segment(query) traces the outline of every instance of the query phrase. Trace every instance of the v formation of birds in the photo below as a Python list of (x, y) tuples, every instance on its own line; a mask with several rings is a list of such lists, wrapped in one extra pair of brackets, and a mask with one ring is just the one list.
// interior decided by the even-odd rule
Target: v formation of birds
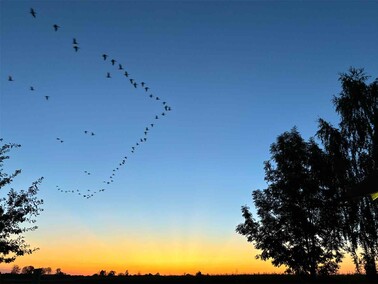
[[(56, 190), (61, 193), (74, 194), (82, 197), (86, 199), (89, 199), (93, 197), (97, 194), (106, 191), (108, 186), (114, 182), (118, 171), (124, 166), (125, 166), (130, 155), (134, 154), (138, 148), (144, 143), (147, 142), (148, 135), (151, 129), (155, 126), (156, 122), (159, 118), (164, 117), (171, 111), (171, 108), (166, 101), (164, 101), (159, 97), (149, 93), (150, 87), (143, 81), (139, 83), (134, 79), (129, 77), (131, 74), (126, 70), (124, 68), (121, 63), (114, 59), (109, 60), (109, 56), (104, 53), (98, 57), (105, 61), (108, 61), (117, 72), (122, 72), (122, 75), (127, 78), (129, 82), (135, 89), (140, 87), (149, 98), (159, 103), (163, 106), (163, 111), (160, 113), (155, 115), (154, 121), (145, 126), (144, 131), (144, 135), (138, 138), (133, 146), (130, 147), (129, 153), (122, 156), (116, 166), (112, 169), (107, 178), (103, 181), (103, 185), (98, 189), (88, 189), (84, 190), (80, 189), (68, 189), (62, 188), (58, 185), (56, 185)], [(80, 50), (79, 41), (75, 38), (73, 38), (72, 45), (74, 52), (78, 52)], [(95, 137), (96, 133), (90, 130), (83, 130), (83, 135), (87, 135), (91, 137)], [(32, 17), (37, 19), (37, 12), (31, 7), (30, 12)], [(61, 26), (54, 24), (52, 27), (54, 32), (59, 32)], [(56, 142), (63, 145), (65, 141), (63, 137), (57, 137)], [(16, 82), (17, 80), (12, 75), (8, 75), (8, 82)], [(112, 73), (107, 71), (104, 77), (107, 79), (112, 79)], [(87, 170), (83, 170), (84, 175), (90, 176), (91, 172)], [(37, 88), (34, 86), (30, 86), (30, 91), (36, 92)], [(50, 96), (45, 96), (44, 99), (49, 102)]]

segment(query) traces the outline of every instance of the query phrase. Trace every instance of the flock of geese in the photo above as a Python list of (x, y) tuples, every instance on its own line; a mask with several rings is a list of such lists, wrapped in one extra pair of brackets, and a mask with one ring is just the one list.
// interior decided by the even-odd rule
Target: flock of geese
[[(163, 109), (161, 113), (155, 115), (154, 121), (145, 126), (143, 132), (144, 134), (131, 146), (128, 154), (123, 155), (111, 172), (103, 182), (103, 186), (99, 189), (95, 190), (87, 189), (88, 190), (72, 189), (64, 189), (57, 185), (55, 189), (59, 192), (69, 194), (75, 194), (84, 198), (89, 199), (93, 197), (97, 194), (106, 191), (106, 187), (114, 182), (117, 172), (124, 166), (125, 166), (130, 155), (134, 154), (141, 145), (147, 142), (148, 135), (157, 122), (155, 121), (165, 116), (172, 110), (166, 101), (164, 101), (159, 97), (149, 92), (150, 88), (145, 82), (138, 82), (134, 79), (130, 77), (130, 73), (124, 69), (121, 63), (114, 59), (108, 60), (109, 56), (103, 53), (100, 58), (111, 63), (111, 64), (118, 72), (122, 72), (122, 75), (126, 77), (131, 85), (135, 88), (142, 88), (143, 92), (151, 99), (154, 100), (162, 105)], [(75, 52), (79, 51), (80, 47), (77, 39), (73, 37), (72, 45)], [(85, 130), (82, 133), (92, 137), (96, 135), (93, 131)], [(32, 7), (29, 12), (33, 18), (37, 18), (37, 12)], [(52, 27), (55, 32), (57, 32), (62, 28), (55, 23)], [(61, 144), (64, 144), (64, 139), (57, 136), (56, 141)], [(110, 79), (112, 78), (112, 73), (107, 71), (105, 78)], [(15, 80), (12, 75), (8, 75), (8, 82), (14, 82)], [(82, 174), (89, 176), (91, 175), (91, 171), (84, 170)], [(34, 92), (37, 89), (33, 86), (30, 86), (30, 91)], [(45, 96), (45, 100), (49, 102), (50, 96)]]

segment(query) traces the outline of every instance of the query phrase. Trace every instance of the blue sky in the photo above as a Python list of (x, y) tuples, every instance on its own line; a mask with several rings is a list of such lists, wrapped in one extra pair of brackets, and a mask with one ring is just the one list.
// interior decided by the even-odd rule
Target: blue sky
[[(25, 187), (38, 177), (45, 176), (40, 193), (45, 202), (45, 211), (39, 218), (39, 230), (30, 234), (30, 241), (42, 249), (33, 257), (26, 257), (24, 261), (35, 262), (44, 251), (53, 250), (51, 242), (60, 247), (59, 239), (90, 232), (110, 247), (115, 242), (114, 235), (133, 235), (136, 239), (151, 235), (151, 242), (200, 243), (212, 242), (221, 245), (231, 238), (236, 249), (249, 250), (251, 265), (256, 262), (252, 248), (242, 237), (235, 234), (235, 226), (241, 222), (240, 205), (251, 204), (250, 194), (253, 189), (265, 187), (263, 161), (269, 159), (269, 147), (278, 135), (294, 126), (307, 138), (315, 134), (319, 116), (337, 123), (331, 100), (340, 90), (338, 75), (352, 66), (365, 68), (366, 72), (374, 77), (378, 74), (377, 58), (378, 26), (376, 1), (230, 1), (13, 1), (1, 0), (0, 136), (6, 141), (21, 143), (23, 147), (13, 154), (5, 169), (23, 168), (22, 174), (14, 183), (14, 187)], [(108, 61), (116, 58), (138, 83), (144, 81), (151, 88), (148, 92), (130, 85), (129, 80)], [(65, 189), (93, 190), (103, 188), (107, 190), (87, 200), (76, 195), (57, 192), (56, 186)], [(129, 156), (126, 165), (120, 168), (111, 186), (103, 183), (124, 156)], [(144, 130), (151, 122), (156, 124), (148, 133), (148, 139), (131, 155), (130, 150), (143, 135)], [(155, 121), (155, 115), (163, 112), (161, 101), (165, 101), (173, 108), (165, 117)], [(80, 49), (76, 53), (72, 46), (73, 37), (77, 39)], [(28, 13), (32, 6), (38, 12), (35, 19)], [(189, 252), (178, 249), (178, 259)], [(150, 99), (150, 93), (161, 98), (160, 102)], [(84, 130), (96, 132), (95, 136), (84, 135)], [(198, 264), (196, 269), (207, 272), (203, 264)], [(106, 62), (100, 57), (103, 53), (110, 55)], [(55, 23), (61, 27), (56, 33), (52, 28)], [(106, 79), (107, 71), (111, 73), (112, 79)], [(226, 272), (233, 271), (237, 265), (231, 266)], [(7, 81), (10, 74), (14, 82)]]

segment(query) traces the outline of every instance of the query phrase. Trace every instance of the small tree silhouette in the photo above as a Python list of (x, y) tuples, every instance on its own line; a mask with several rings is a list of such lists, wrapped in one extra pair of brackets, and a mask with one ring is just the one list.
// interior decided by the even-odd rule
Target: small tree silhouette
[(17, 265), (13, 265), (13, 266), (10, 273), (13, 274), (19, 274), (21, 272), (21, 268)]

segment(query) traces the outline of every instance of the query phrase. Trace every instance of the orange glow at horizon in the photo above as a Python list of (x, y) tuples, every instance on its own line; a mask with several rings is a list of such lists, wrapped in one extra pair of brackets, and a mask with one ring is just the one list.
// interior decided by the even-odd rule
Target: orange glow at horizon
[[(30, 265), (37, 267), (51, 267), (54, 274), (55, 268), (61, 268), (63, 272), (74, 275), (92, 275), (102, 270), (109, 271), (113, 270), (119, 273), (123, 273), (127, 270), (130, 274), (144, 274), (148, 273), (166, 275), (182, 275), (186, 273), (194, 274), (200, 271), (204, 274), (243, 274), (284, 273), (285, 267), (276, 268), (268, 261), (255, 260), (256, 251), (240, 236), (233, 236), (226, 240), (197, 240), (197, 242), (186, 242), (170, 239), (154, 239), (142, 238), (135, 240), (122, 236), (115, 237), (110, 241), (100, 240), (87, 236), (85, 242), (76, 242), (60, 240), (58, 246), (52, 245), (48, 247), (40, 245), (42, 249), (31, 255), (18, 258), (14, 263), (0, 266), (1, 271), (8, 272), (14, 264), (24, 267)], [(339, 273), (353, 273), (354, 269), (352, 261), (346, 258)]]

